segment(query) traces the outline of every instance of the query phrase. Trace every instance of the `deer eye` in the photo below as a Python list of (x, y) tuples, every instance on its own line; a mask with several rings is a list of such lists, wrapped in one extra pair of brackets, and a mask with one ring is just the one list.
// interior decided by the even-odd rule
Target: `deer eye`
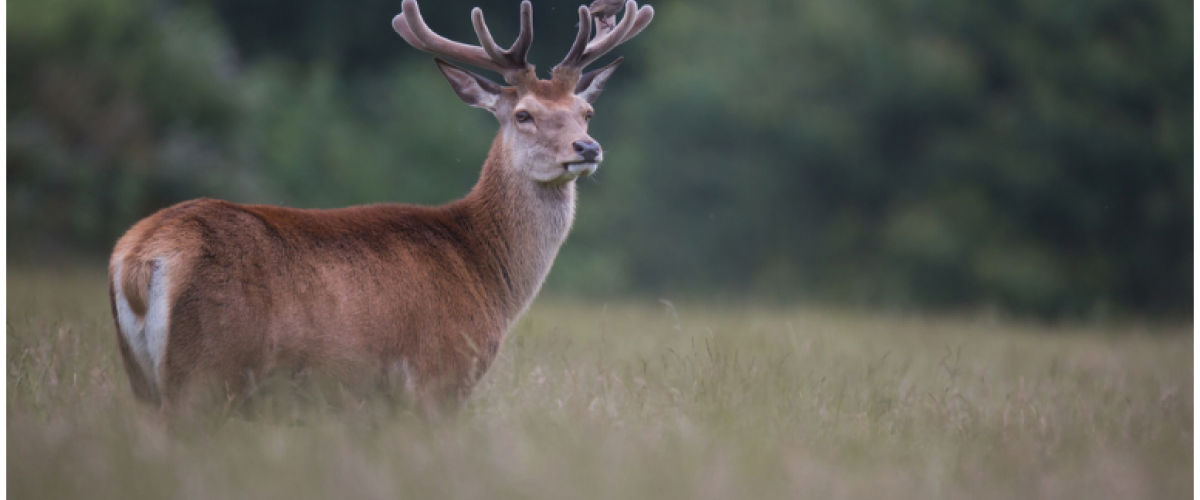
[(520, 111), (515, 114), (515, 119), (520, 123), (525, 123), (529, 122), (533, 120), (533, 118), (531, 114), (525, 111)]
[(594, 114), (594, 112), (590, 110), (586, 112), (585, 117), (585, 121), (589, 121), (593, 118)]

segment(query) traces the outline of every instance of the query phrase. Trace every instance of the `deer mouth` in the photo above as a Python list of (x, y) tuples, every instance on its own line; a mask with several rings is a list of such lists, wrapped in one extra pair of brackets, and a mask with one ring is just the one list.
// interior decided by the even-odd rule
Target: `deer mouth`
[(565, 163), (564, 166), (567, 171), (576, 176), (583, 177), (592, 175), (598, 168), (599, 163), (595, 161), (582, 161), (580, 162), (575, 162)]

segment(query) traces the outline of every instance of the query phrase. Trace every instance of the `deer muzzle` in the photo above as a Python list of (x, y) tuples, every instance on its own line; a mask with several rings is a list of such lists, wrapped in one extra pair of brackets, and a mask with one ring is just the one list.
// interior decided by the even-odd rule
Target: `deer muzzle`
[(603, 156), (601, 148), (598, 142), (589, 138), (587, 139), (574, 141), (572, 145), (575, 153), (577, 154), (578, 160), (566, 163), (565, 166), (568, 171), (577, 176), (587, 176), (593, 174), (598, 167), (599, 163), (603, 161)]

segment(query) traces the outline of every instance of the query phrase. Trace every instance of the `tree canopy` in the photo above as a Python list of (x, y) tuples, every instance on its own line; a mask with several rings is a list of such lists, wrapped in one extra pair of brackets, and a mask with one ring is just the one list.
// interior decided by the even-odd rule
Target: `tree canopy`
[[(592, 133), (605, 147), (607, 160), (594, 182), (583, 182), (577, 225), (551, 276), (550, 287), (582, 293), (751, 296), (907, 307), (957, 308), (993, 304), (1016, 311), (1055, 315), (1110, 310), (1190, 312), (1192, 300), (1193, 72), (1191, 3), (1162, 0), (808, 0), (667, 0), (649, 29), (615, 52), (628, 56), (598, 105)], [(13, 0), (9, 2), (8, 189), (10, 260), (62, 249), (81, 255), (104, 255), (129, 224), (170, 203), (199, 196), (316, 208), (386, 201), (442, 203), (464, 194), (473, 184), (495, 128), (493, 118), (459, 103), (424, 54), (406, 45), (388, 26), (400, 2), (372, 0), (350, 4), (312, 1)], [(480, 3), (500, 41), (515, 35), (517, 1), (430, 2), (422, 11), (435, 30), (471, 42), (469, 9)], [(545, 70), (567, 50), (575, 31), (574, 5), (536, 2), (533, 58)]]

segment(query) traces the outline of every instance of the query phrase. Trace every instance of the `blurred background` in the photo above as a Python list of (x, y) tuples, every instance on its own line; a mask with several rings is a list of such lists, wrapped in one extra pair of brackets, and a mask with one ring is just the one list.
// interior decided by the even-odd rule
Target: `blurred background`
[[(547, 293), (793, 302), (925, 310), (995, 309), (1039, 317), (1191, 316), (1193, 296), (1193, 3), (1173, 0), (661, 0), (652, 26), (598, 64), (622, 54), (627, 58), (598, 103), (592, 133), (605, 147), (607, 161), (594, 179), (582, 181), (577, 223), (547, 283)], [(332, 207), (372, 202), (445, 203), (465, 194), (475, 181), (496, 127), (493, 116), (459, 103), (427, 55), (408, 46), (389, 26), (400, 0), (9, 0), (8, 13), (7, 173), (8, 263), (15, 266), (104, 261), (115, 240), (136, 220), (177, 201), (201, 196), (302, 207)], [(517, 23), (517, 0), (425, 1), (423, 13), (436, 32), (475, 44), (468, 11), (479, 4), (502, 45), (511, 42)], [(544, 74), (566, 53), (576, 30), (575, 2), (534, 0), (536, 38), (531, 57)]]

